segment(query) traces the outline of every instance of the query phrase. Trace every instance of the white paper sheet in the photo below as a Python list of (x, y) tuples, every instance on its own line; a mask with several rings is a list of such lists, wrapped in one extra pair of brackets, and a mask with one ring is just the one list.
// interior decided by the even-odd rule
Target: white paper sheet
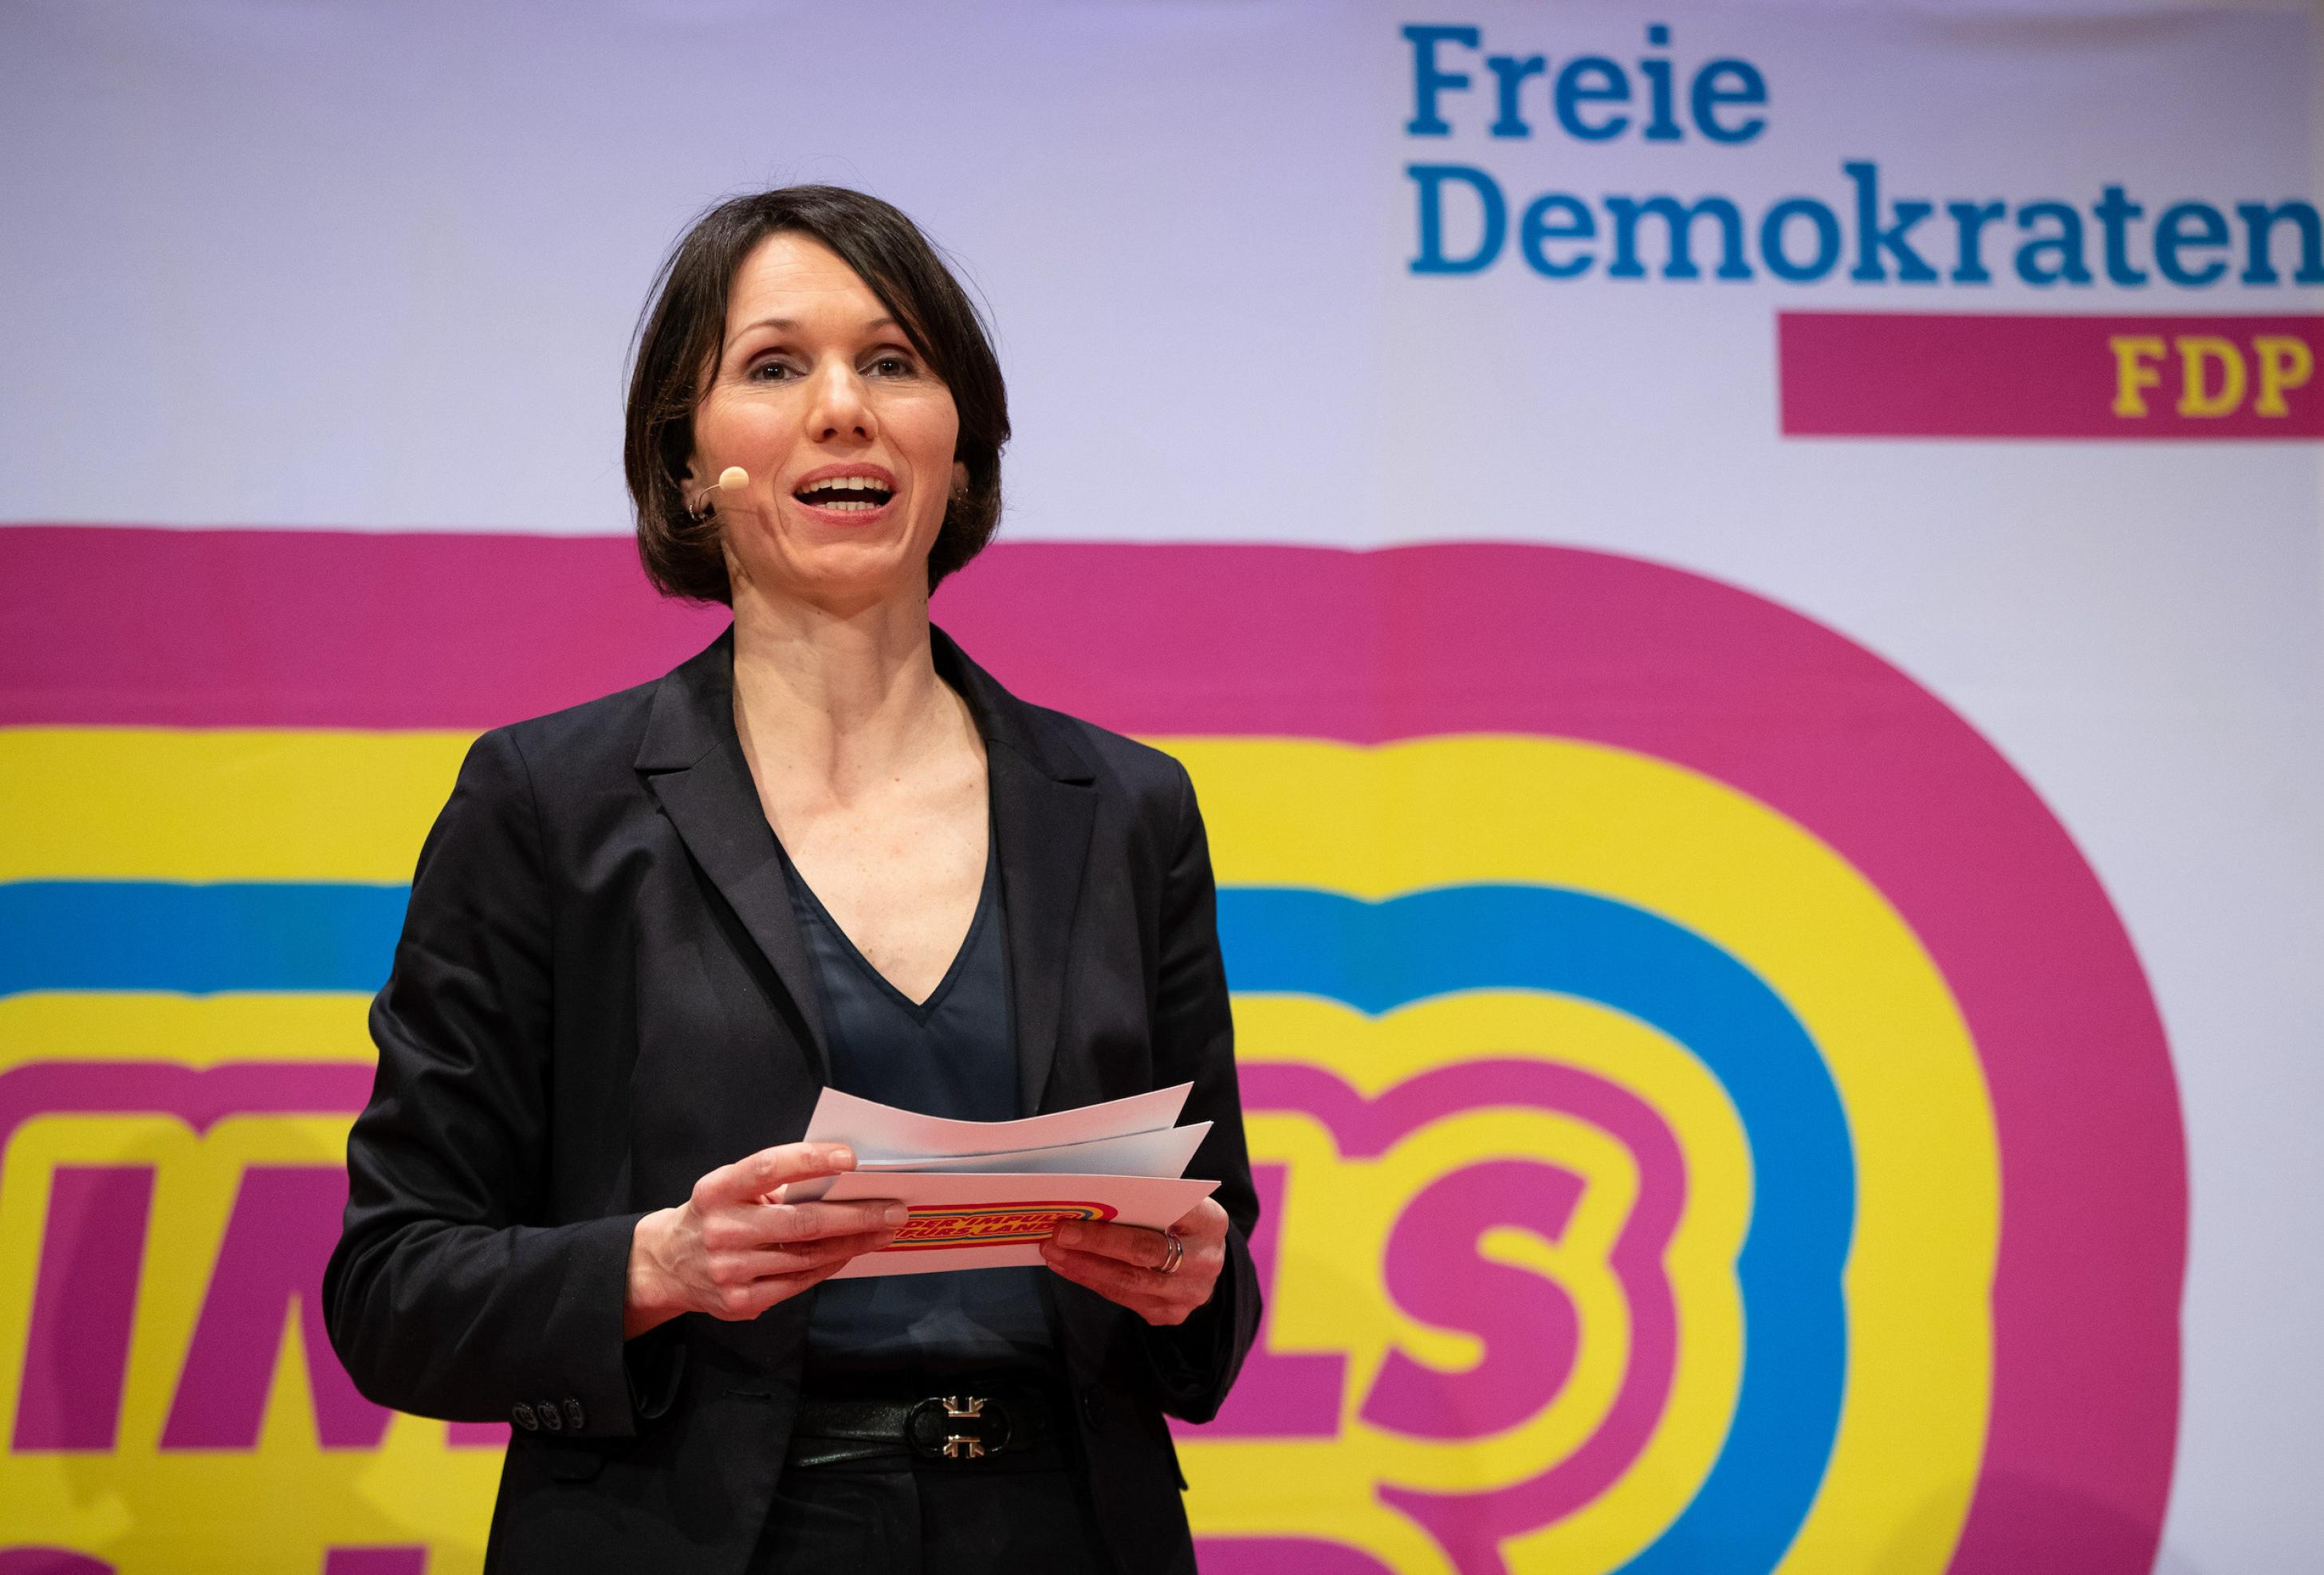
[(881, 1172), (1082, 1174), (1174, 1178), (1181, 1176), (1213, 1124), (1204, 1123), (1049, 1147), (920, 1160), (859, 1162), (858, 1172)]
[(923, 1116), (825, 1088), (810, 1117), (806, 1141), (846, 1143), (853, 1148), (859, 1163), (905, 1162), (1038, 1149), (1169, 1128), (1176, 1118), (1193, 1085), (1185, 1083), (1121, 1099), (1006, 1122), (980, 1123)]
[(1174, 1224), (1214, 1190), (1218, 1182), (1188, 1179), (1074, 1174), (1005, 1174), (881, 1171), (838, 1176), (825, 1195), (834, 1201), (893, 1198), (906, 1203), (912, 1215), (894, 1246), (854, 1258), (833, 1278), (850, 1278), (1042, 1264), (1038, 1245), (1067, 1218), (1095, 1219), (1158, 1230)]

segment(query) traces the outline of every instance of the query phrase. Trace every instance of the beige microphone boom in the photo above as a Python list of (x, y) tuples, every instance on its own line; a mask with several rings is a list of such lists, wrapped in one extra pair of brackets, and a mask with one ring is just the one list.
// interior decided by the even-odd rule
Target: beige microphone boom
[(749, 472), (741, 466), (730, 466), (722, 470), (713, 486), (706, 489), (690, 501), (690, 512), (699, 515), (715, 503), (725, 500), (729, 495), (737, 499), (747, 491), (751, 480)]

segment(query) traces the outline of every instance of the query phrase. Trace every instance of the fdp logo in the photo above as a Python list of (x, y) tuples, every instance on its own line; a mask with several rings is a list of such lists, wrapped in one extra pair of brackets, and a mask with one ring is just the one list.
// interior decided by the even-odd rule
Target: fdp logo
[[(1267, 1211), (1253, 1253), (1268, 1283), (1268, 1321), (1225, 1413), (1178, 1437), (1208, 1573), (2144, 1571), (2154, 1555), (2174, 1437), (2185, 1191), (2175, 1092), (2153, 1008), (2117, 921), (2061, 829), (1989, 746), (1902, 674), (1805, 618), (1696, 576), (1597, 554), (1515, 545), (1388, 551), (1029, 546), (997, 550), (939, 598), (937, 617), (1017, 692), (1163, 742), (1193, 771), (1211, 831), (1250, 1135)], [(60, 696), (15, 694), (0, 747), (26, 808), (0, 842), (0, 1569), (449, 1570), (476, 1567), (503, 1431), (392, 1417), (354, 1394), (320, 1337), (315, 1292), (343, 1191), (337, 1154), (368, 1084), (364, 997), (383, 970), (413, 850), (476, 726), (579, 697), (492, 689), (501, 646), (604, 660), (572, 572), (517, 561), (433, 576), (428, 555), (575, 553), (573, 544), (272, 537), (249, 553), (392, 554), (416, 586), (560, 587), (558, 604), (458, 610), (410, 652), (374, 630), (342, 660), (306, 646), (337, 626), (259, 594), (211, 657), (114, 673), (143, 646), (98, 638), (54, 657)], [(202, 583), (235, 584), (232, 540), (173, 533), (149, 551), (220, 554)], [(624, 659), (657, 672), (708, 634), (674, 625)], [(165, 629), (172, 575), (155, 571), (149, 609), (124, 571), (126, 616)], [(371, 560), (309, 565), (316, 585), (378, 581)], [(605, 542), (606, 596), (638, 596), (624, 545)], [(134, 705), (48, 727), (82, 693)], [(493, 631), (493, 650), (444, 653), (459, 630)]]

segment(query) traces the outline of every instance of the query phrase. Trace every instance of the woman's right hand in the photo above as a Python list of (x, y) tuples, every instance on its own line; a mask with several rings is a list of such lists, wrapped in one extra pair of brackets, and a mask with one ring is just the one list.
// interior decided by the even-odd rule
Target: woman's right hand
[(785, 1202), (785, 1185), (853, 1170), (854, 1153), (843, 1144), (797, 1143), (765, 1149), (702, 1176), (686, 1204), (641, 1217), (633, 1232), (624, 1308), (624, 1338), (634, 1337), (687, 1311), (702, 1311), (722, 1320), (745, 1320), (828, 1278), (856, 1255), (887, 1246), (906, 1218), (905, 1206), (893, 1201)]

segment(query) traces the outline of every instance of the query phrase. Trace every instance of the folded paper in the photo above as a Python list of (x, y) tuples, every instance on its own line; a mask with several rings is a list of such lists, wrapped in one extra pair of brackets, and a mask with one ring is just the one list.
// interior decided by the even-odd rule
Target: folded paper
[(1132, 1098), (1019, 1120), (982, 1124), (926, 1116), (826, 1089), (808, 1123), (808, 1141), (848, 1144), (858, 1156), (856, 1171), (786, 1187), (787, 1200), (895, 1200), (907, 1204), (908, 1218), (890, 1247), (854, 1258), (835, 1279), (1040, 1264), (1040, 1246), (1062, 1224), (1083, 1220), (1161, 1230), (1179, 1220), (1218, 1185), (1182, 1176), (1212, 1124), (1173, 1126), (1191, 1085), (1180, 1085)]

